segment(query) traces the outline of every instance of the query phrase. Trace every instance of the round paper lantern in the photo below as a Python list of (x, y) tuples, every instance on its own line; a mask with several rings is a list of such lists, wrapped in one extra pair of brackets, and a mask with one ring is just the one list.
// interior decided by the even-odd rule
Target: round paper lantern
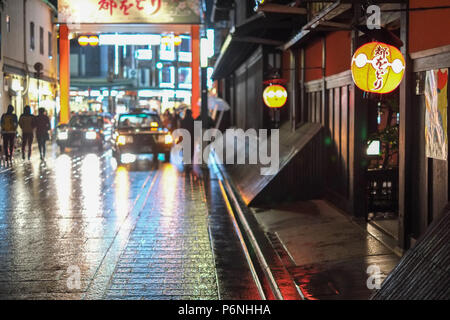
[(179, 36), (174, 36), (173, 41), (174, 41), (174, 45), (177, 46), (181, 45), (182, 41), (182, 38)]
[(97, 46), (99, 43), (99, 38), (96, 36), (93, 36), (89, 37), (89, 44), (92, 46)]
[(270, 85), (266, 87), (263, 93), (263, 99), (266, 105), (270, 108), (279, 108), (284, 106), (287, 100), (287, 92), (285, 88), (283, 86), (275, 84), (276, 85)]
[(399, 50), (395, 47), (381, 42), (370, 42), (357, 49), (353, 56), (352, 61), (351, 68), (353, 80), (358, 88), (364, 91), (382, 94), (388, 93), (396, 89), (400, 83), (404, 75), (405, 65), (405, 61), (403, 56)]
[(80, 36), (78, 39), (78, 41), (79, 45), (84, 46), (88, 45), (89, 43), (90, 42), (88, 37), (86, 36)]

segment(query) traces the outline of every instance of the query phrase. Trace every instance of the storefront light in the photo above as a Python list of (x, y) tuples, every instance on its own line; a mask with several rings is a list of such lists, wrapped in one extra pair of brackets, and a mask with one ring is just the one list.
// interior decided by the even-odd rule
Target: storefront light
[(200, 43), (200, 60), (201, 68), (205, 68), (208, 67), (208, 57), (210, 50), (208, 40), (207, 38), (201, 38)]
[(367, 149), (367, 152), (366, 152), (368, 156), (379, 156), (380, 154), (381, 144), (379, 140), (374, 140), (370, 142)]
[(159, 45), (161, 42), (161, 36), (153, 34), (101, 34), (99, 37), (99, 45), (116, 45), (120, 46), (131, 45)]
[(22, 91), (23, 89), (23, 87), (22, 87), (19, 79), (14, 79), (16, 78), (12, 79), (11, 88), (13, 91), (18, 92)]
[(172, 144), (173, 142), (173, 138), (171, 134), (166, 134), (165, 137), (165, 144)]

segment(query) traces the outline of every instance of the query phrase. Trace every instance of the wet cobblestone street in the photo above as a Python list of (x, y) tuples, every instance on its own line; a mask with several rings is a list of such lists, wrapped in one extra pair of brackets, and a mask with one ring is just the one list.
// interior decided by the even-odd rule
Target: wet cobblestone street
[(0, 166), (0, 298), (5, 299), (237, 299), (259, 299), (258, 293), (237, 237), (233, 232), (229, 218), (214, 177), (204, 168), (201, 175), (187, 172), (169, 163), (146, 161), (129, 166), (118, 168), (108, 153), (73, 152), (63, 155), (54, 150), (44, 164), (34, 154), (31, 161), (15, 160), (11, 167)]

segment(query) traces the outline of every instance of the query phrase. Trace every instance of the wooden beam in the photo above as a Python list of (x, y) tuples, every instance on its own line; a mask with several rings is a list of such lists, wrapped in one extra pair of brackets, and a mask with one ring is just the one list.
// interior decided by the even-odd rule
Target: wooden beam
[(322, 21), (324, 22), (320, 22), (319, 26), (328, 27), (335, 27), (341, 29), (351, 30), (352, 28), (351, 24), (340, 23), (331, 21)]
[(275, 40), (262, 38), (254, 37), (233, 37), (233, 41), (244, 42), (260, 44), (276, 46), (279, 46), (283, 44), (283, 42)]
[(329, 6), (325, 8), (321, 11), (309, 22), (290, 40), (279, 48), (283, 50), (286, 50), (295, 45), (304, 39), (306, 35), (314, 29), (320, 26), (323, 22), (331, 20), (337, 16), (350, 9), (352, 4), (342, 4), (340, 0)]
[[(406, 61), (406, 65), (404, 78), (400, 85), (399, 92), (399, 113), (400, 117), (399, 136), (399, 176), (398, 221), (398, 243), (399, 251), (407, 249), (410, 245), (409, 241), (411, 214), (411, 185), (413, 182), (411, 176), (411, 168), (414, 157), (412, 153), (412, 144), (416, 143), (413, 133), (414, 127), (414, 113), (417, 111), (411, 108), (413, 71), (411, 67), (412, 63), (409, 57), (409, 12), (401, 12), (401, 22), (400, 37), (405, 45), (400, 49)], [(408, 4), (404, 4), (403, 8), (408, 8)], [(423, 198), (428, 196), (426, 194), (422, 194)]]
[(276, 13), (291, 14), (306, 15), (307, 13), (307, 9), (305, 8), (291, 7), (289, 6), (272, 3), (266, 3), (258, 8), (258, 12), (267, 12)]

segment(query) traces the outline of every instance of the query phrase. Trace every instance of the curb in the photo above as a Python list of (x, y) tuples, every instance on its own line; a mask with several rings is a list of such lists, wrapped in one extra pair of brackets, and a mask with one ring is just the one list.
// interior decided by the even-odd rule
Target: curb
[(261, 298), (266, 300), (303, 300), (302, 296), (272, 244), (264, 232), (260, 227), (256, 219), (251, 211), (244, 203), (223, 166), (216, 158), (216, 154), (212, 151), (210, 155), (210, 164), (215, 173), (218, 177), (222, 190), (222, 194), (225, 201), (239, 237), (255, 281), (260, 291)]

